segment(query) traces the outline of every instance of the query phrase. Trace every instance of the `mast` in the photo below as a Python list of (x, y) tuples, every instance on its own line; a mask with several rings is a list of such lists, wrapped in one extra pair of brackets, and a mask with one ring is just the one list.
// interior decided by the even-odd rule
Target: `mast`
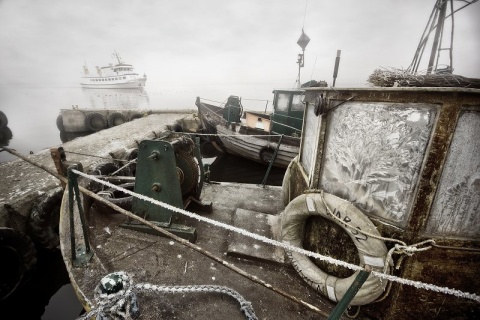
[[(411, 63), (406, 71), (412, 74), (416, 74), (420, 65), (423, 54), (427, 46), (430, 34), (435, 30), (435, 34), (434, 37), (427, 69), (426, 74), (437, 73), (453, 73), (453, 49), (454, 27), (454, 14), (466, 7), (478, 1), (479, 0), (463, 0), (464, 5), (454, 10), (453, 0), (436, 0), (435, 4), (421, 38)], [(442, 48), (443, 34), (445, 31), (445, 20), (450, 19), (451, 30), (450, 35), (450, 43), (448, 47)], [(446, 67), (438, 68), (441, 50), (449, 50), (449, 63)], [(447, 14), (448, 6), (451, 13)]]
[(117, 59), (118, 63), (118, 64), (122, 64), (123, 62), (119, 54), (114, 50), (113, 56)]
[(440, 37), (443, 31), (447, 5), (447, 2), (452, 1), (450, 0), (446, 1), (442, 0), (437, 0), (436, 6), (439, 11), (434, 40), (431, 51), (430, 59), (428, 65), (427, 74), (431, 74), (435, 60), (439, 54), (439, 47)]

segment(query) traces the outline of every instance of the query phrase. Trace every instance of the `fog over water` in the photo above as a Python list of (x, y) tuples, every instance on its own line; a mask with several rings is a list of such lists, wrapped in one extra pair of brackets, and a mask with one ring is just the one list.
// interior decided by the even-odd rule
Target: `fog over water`
[[(8, 146), (24, 154), (35, 152), (61, 144), (60, 133), (56, 125), (56, 119), (62, 109), (70, 109), (74, 106), (79, 108), (98, 109), (104, 108), (111, 109), (129, 109), (150, 110), (183, 109), (196, 110), (195, 101), (197, 95), (212, 100), (217, 96), (221, 103), (231, 94), (240, 95), (242, 91), (246, 93), (245, 85), (222, 85), (210, 86), (206, 85), (184, 86), (169, 86), (165, 85), (156, 87), (147, 81), (145, 89), (84, 89), (79, 86), (65, 87), (46, 87), (14, 86), (2, 92), (0, 105), (9, 107), (0, 109), (8, 117), (8, 126), (13, 135)], [(255, 96), (253, 101), (249, 101), (248, 94), (244, 101), (244, 106), (258, 110), (264, 110), (267, 101), (259, 101)], [(5, 152), (0, 152), (0, 162), (10, 161), (17, 158)], [(272, 88), (264, 86), (262, 98), (272, 100)], [(267, 104), (271, 108), (271, 102)]]
[[(306, 49), (301, 81), (324, 80), (331, 86), (336, 52), (342, 50), (336, 87), (366, 87), (368, 76), (377, 68), (407, 68), (411, 62), (436, 0), (325, 0), (321, 1), (275, 0), (174, 0), (81, 0), (0, 0), (0, 110), (8, 117), (8, 128), (14, 136), (8, 142), (8, 146), (26, 154), (61, 144), (60, 133), (56, 126), (56, 119), (61, 109), (76, 107), (83, 108), (194, 109), (196, 96), (221, 102), (231, 95), (241, 96), (245, 109), (263, 110), (271, 107), (272, 89), (293, 87), (298, 72), (297, 55), (302, 52), (297, 42), (303, 28), (311, 40)], [(480, 1), (456, 13), (453, 52), (454, 74), (480, 79)], [(115, 62), (112, 55), (116, 50), (126, 63), (133, 64), (140, 75), (146, 74), (148, 78), (144, 90), (82, 89), (79, 82), (85, 64), (93, 74), (96, 67)], [(80, 305), (69, 286), (64, 286), (51, 301), (42, 319), (62, 319), (77, 317)], [(0, 163), (17, 159), (6, 152), (0, 152)], [(51, 294), (46, 292), (39, 307), (41, 315)], [(420, 70), (425, 70), (429, 53), (427, 49)], [(44, 272), (61, 273), (47, 264)], [(454, 1), (455, 8), (465, 5), (465, 1)], [(68, 280), (65, 274), (59, 285)], [(56, 266), (64, 267), (60, 258)], [(241, 165), (234, 163), (233, 167), (242, 169)], [(441, 63), (446, 63), (446, 52)], [(39, 286), (48, 287), (40, 280)], [(446, 25), (447, 35), (451, 27)]]
[[(385, 67), (405, 68), (409, 66), (436, 0), (302, 1), (287, 0), (281, 1), (268, 0), (148, 1), (120, 0), (92, 1), (54, 0), (48, 1), (0, 0), (0, 110), (6, 114), (13, 136), (8, 145), (23, 153), (34, 152), (61, 143), (55, 121), (60, 109), (75, 106), (91, 108), (118, 104), (150, 108), (195, 108), (194, 101), (197, 96), (223, 102), (230, 94), (242, 96), (246, 108), (264, 109), (265, 102), (249, 101), (245, 99), (271, 100), (273, 88), (289, 88), (294, 85), (298, 70), (297, 55), (302, 49), (296, 44), (303, 28), (311, 40), (305, 51), (305, 65), (302, 71), (302, 83), (311, 79), (326, 80), (331, 86), (336, 50), (342, 50), (339, 74), (336, 83), (337, 87), (365, 87), (367, 78), (376, 68)], [(93, 72), (95, 67), (114, 62), (112, 56), (113, 51), (118, 52), (125, 62), (133, 64), (139, 74), (146, 74), (148, 78), (144, 92), (140, 94), (130, 93), (92, 92), (81, 88), (79, 84), (84, 63)], [(454, 73), (469, 77), (480, 77), (479, 55), (480, 3), (475, 3), (455, 14), (455, 32), (453, 61)], [(14, 158), (1, 151), (0, 163)], [(457, 8), (465, 2), (454, 1)]]

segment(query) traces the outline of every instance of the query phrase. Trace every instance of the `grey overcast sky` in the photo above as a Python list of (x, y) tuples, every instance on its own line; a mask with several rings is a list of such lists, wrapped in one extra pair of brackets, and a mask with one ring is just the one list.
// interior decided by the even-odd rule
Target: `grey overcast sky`
[[(302, 71), (302, 82), (312, 79), (332, 81), (333, 66), (337, 49), (343, 50), (337, 86), (363, 86), (374, 69), (380, 67), (408, 68), (436, 0), (311, 0), (307, 2), (299, 0), (171, 0), (101, 0), (0, 0), (0, 86), (23, 85), (78, 85), (84, 62), (93, 70), (94, 66), (110, 63), (113, 50), (119, 52), (126, 62), (133, 63), (139, 72), (149, 75), (149, 86), (158, 83), (212, 83), (271, 83), (275, 85), (294, 85), (297, 71), (296, 58), (301, 49), (296, 43), (303, 27), (311, 41), (306, 50), (305, 67)], [(454, 73), (469, 77), (480, 78), (480, 2), (471, 5), (455, 14)], [(455, 6), (459, 7), (464, 2), (455, 0)]]

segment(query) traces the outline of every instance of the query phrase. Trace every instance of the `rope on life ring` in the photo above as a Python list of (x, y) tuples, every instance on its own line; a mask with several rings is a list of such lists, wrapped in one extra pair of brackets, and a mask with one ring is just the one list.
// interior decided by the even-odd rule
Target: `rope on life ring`
[(87, 114), (85, 118), (85, 125), (88, 130), (96, 132), (106, 128), (107, 124), (107, 120), (105, 118), (101, 113), (95, 112), (93, 113)]
[(114, 112), (110, 114), (108, 118), (108, 126), (110, 127), (114, 127), (122, 124), (128, 121), (127, 120), (127, 119), (122, 113), (118, 112)]
[(259, 153), (259, 157), (262, 162), (266, 164), (269, 164), (272, 158), (275, 151), (275, 149), (269, 146), (266, 146), (262, 148)]
[(35, 201), (32, 207), (28, 222), (29, 233), (33, 240), (43, 246), (43, 247), (51, 250), (57, 248), (60, 244), (58, 231), (61, 201), (64, 193), (62, 187), (56, 187), (47, 192)]
[[(325, 193), (307, 193), (299, 196), (289, 203), (282, 215), (282, 240), (298, 247), (302, 247), (306, 220), (311, 216), (319, 216), (336, 223), (347, 232), (357, 249), (361, 266), (370, 265), (373, 271), (383, 272), (386, 261), (387, 253), (386, 245), (382, 240), (370, 237), (358, 231), (358, 229), (376, 235), (380, 236), (379, 232), (369, 218), (351, 203), (333, 195)], [(346, 278), (339, 278), (326, 273), (311, 261), (309, 257), (299, 253), (287, 251), (287, 255), (292, 262), (294, 268), (305, 281), (318, 292), (334, 301), (340, 301), (360, 271)], [(350, 303), (352, 305), (364, 305), (372, 302), (384, 292), (387, 282), (371, 274)], [(343, 221), (357, 229), (352, 228), (340, 223), (329, 214), (326, 205), (333, 210), (334, 214)]]

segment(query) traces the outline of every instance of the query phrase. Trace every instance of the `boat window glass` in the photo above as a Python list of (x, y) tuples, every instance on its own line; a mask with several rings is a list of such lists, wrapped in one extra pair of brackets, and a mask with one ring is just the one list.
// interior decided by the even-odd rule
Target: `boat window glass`
[(276, 108), (274, 108), (278, 111), (282, 111), (287, 112), (288, 110), (290, 95), (286, 93), (280, 93), (277, 95)]
[(478, 156), (480, 152), (480, 112), (464, 112), (460, 115), (440, 180), (427, 225), (426, 230), (427, 235), (446, 237), (457, 237), (477, 239), (480, 237), (480, 228), (478, 228), (478, 222), (480, 218), (480, 191), (480, 161)]
[(432, 130), (437, 106), (430, 104), (407, 104), (375, 102), (346, 102), (328, 114), (324, 150), (319, 188), (352, 202), (368, 214), (400, 227), (406, 227), (409, 210), (413, 201), (421, 167)]
[(301, 111), (304, 109), (303, 98), (305, 96), (301, 95), (293, 95), (292, 101), (292, 105), (291, 110), (294, 111)]

